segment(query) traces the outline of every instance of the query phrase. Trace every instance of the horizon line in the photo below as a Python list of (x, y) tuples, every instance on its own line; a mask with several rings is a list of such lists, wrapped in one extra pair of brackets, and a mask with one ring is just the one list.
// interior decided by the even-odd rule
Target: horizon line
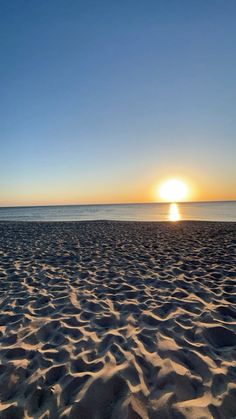
[(192, 201), (166, 202), (161, 201), (155, 202), (131, 202), (109, 203), (93, 203), (85, 204), (87, 203), (75, 204), (50, 204), (36, 205), (38, 204), (32, 205), (0, 205), (0, 208), (24, 208), (45, 207), (53, 207), (74, 206), (101, 206), (122, 205), (143, 205), (164, 204), (168, 204), (166, 205), (173, 203), (179, 204), (202, 203), (210, 203), (231, 202), (236, 202), (236, 199), (230, 200), (210, 200)]

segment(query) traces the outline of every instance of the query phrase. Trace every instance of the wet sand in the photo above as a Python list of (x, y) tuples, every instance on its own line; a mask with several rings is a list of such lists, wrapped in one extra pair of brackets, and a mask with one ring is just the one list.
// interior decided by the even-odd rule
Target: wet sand
[(67, 222), (43, 223), (0, 222), (0, 418), (45, 418), (102, 419), (236, 418), (236, 223), (198, 222), (158, 223), (94, 221), (90, 222)]

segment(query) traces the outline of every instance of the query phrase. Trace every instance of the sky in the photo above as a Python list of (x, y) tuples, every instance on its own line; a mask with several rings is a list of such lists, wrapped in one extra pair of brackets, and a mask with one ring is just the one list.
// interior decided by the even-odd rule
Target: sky
[(236, 0), (96, 0), (36, 0), (1, 0), (0, 7), (0, 206), (133, 202), (151, 202), (159, 200), (157, 189), (164, 181), (174, 177), (185, 181), (189, 189), (188, 200), (236, 200), (236, 57)]

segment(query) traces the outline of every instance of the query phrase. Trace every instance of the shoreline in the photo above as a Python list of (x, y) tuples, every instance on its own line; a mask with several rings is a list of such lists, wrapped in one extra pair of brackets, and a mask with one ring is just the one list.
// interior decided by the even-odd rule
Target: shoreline
[(183, 223), (183, 224), (188, 223), (200, 223), (205, 224), (209, 223), (222, 224), (236, 224), (236, 221), (231, 221), (225, 220), (227, 221), (209, 220), (190, 220), (186, 219), (186, 220), (171, 221), (167, 220), (159, 221), (152, 220), (154, 221), (146, 220), (124, 220), (96, 219), (92, 219), (90, 220), (35, 220), (0, 220), (0, 224), (3, 223), (52, 223), (52, 224), (56, 223), (60, 223), (64, 224), (68, 223), (72, 224), (83, 223), (121, 223), (128, 224), (126, 223), (134, 224), (132, 223), (145, 224), (164, 224), (177, 225)]

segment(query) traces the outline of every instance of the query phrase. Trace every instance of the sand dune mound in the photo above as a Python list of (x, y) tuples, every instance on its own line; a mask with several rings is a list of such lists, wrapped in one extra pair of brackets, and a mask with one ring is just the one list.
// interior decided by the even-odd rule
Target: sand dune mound
[(21, 223), (4, 222), (0, 224), (0, 418), (81, 419), (160, 419), (206, 418), (229, 419), (236, 417), (236, 223), (195, 222), (165, 223), (112, 222), (98, 221), (94, 222)]

